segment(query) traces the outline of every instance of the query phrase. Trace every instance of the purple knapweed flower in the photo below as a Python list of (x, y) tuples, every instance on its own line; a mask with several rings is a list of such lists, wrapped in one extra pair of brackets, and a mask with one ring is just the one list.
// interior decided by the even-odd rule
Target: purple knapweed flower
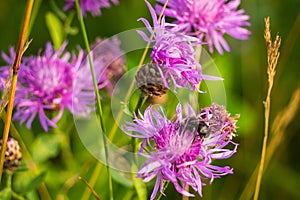
[(162, 69), (160, 69), (165, 86), (169, 89), (169, 85), (167, 79), (170, 79), (174, 85), (174, 92), (177, 86), (179, 88), (193, 89), (191, 90), (197, 89), (199, 92), (198, 85), (202, 79), (217, 79), (212, 77), (208, 76), (202, 74), (200, 64), (195, 59), (195, 52), (194, 48), (202, 43), (198, 38), (181, 34), (181, 30), (177, 28), (176, 24), (166, 23), (164, 15), (160, 20), (158, 19), (154, 9), (151, 6), (149, 2), (145, 1), (148, 7), (151, 14), (153, 23), (153, 28), (147, 20), (143, 18), (138, 19), (143, 22), (149, 32), (154, 38), (149, 37), (143, 31), (137, 31), (143, 38), (147, 42), (154, 43), (153, 48), (151, 55), (152, 61), (158, 65), (156, 66), (161, 66)]
[[(101, 8), (107, 8), (111, 7), (111, 1), (113, 4), (117, 4), (120, 2), (117, 0), (79, 0), (80, 8), (83, 15), (84, 16), (86, 16), (86, 12), (91, 12), (93, 16), (100, 16), (101, 14)], [(64, 10), (68, 10), (75, 7), (75, 0), (65, 0), (66, 4), (64, 7)]]
[[(244, 10), (238, 8), (240, 4), (240, 0), (232, 0), (228, 1), (224, 0), (169, 0), (167, 7), (164, 13), (167, 17), (175, 18), (175, 23), (183, 28), (183, 32), (189, 35), (198, 37), (202, 41), (208, 43), (209, 51), (213, 52), (214, 47), (221, 54), (223, 54), (223, 49), (229, 52), (230, 48), (224, 37), (225, 33), (237, 39), (244, 40), (248, 39), (250, 31), (242, 27), (251, 25), (247, 21), (250, 17), (246, 15)], [(162, 6), (157, 4), (156, 9), (158, 13), (162, 11)], [(164, 4), (166, 0), (157, 0), (157, 2)]]
[[(32, 122), (37, 115), (41, 124), (41, 125), (45, 131), (49, 131), (49, 127), (56, 127), (56, 124), (63, 114), (65, 107), (73, 114), (85, 116), (94, 109), (90, 107), (95, 101), (91, 80), (89, 83), (89, 76), (83, 76), (89, 74), (89, 68), (85, 67), (81, 67), (84, 54), (84, 51), (79, 49), (78, 56), (65, 51), (66, 43), (64, 43), (60, 49), (55, 50), (50, 43), (47, 43), (43, 54), (40, 52), (38, 56), (33, 56), (23, 57), (18, 75), (18, 81), (15, 98), (15, 106), (16, 110), (13, 116), (13, 120), (17, 120), (21, 124), (26, 122), (27, 128), (31, 128)], [(10, 66), (12, 64), (15, 53), (12, 47), (10, 50), (10, 56), (3, 54), (1, 55)], [(9, 66), (0, 67), (1, 71), (1, 79), (3, 80), (7, 77)], [(80, 82), (77, 87), (73, 87), (75, 82), (79, 82), (80, 77), (82, 77)]]
[(143, 115), (139, 112), (139, 119), (137, 115), (134, 116), (134, 122), (127, 122), (123, 129), (126, 134), (136, 138), (143, 138), (139, 155), (145, 157), (146, 161), (138, 172), (136, 176), (142, 178), (145, 183), (157, 177), (151, 199), (155, 198), (159, 188), (163, 195), (164, 185), (164, 181), (170, 181), (179, 193), (186, 196), (195, 196), (184, 189), (188, 185), (202, 196), (202, 187), (208, 178), (210, 185), (215, 178), (219, 178), (222, 176), (233, 173), (233, 169), (228, 166), (222, 167), (213, 164), (213, 160), (224, 159), (231, 157), (236, 151), (238, 144), (232, 142), (232, 137), (235, 136), (237, 116), (231, 117), (224, 107), (214, 104), (207, 108), (202, 109), (197, 115), (189, 105), (187, 116), (183, 117), (183, 111), (179, 103), (176, 110), (176, 120), (173, 122), (167, 118), (160, 106), (158, 111), (152, 107), (148, 107)]

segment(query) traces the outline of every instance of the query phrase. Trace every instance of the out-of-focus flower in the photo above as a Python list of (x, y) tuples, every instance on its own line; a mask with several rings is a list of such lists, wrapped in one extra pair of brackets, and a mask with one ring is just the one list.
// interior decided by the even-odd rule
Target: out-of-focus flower
[[(86, 12), (91, 12), (93, 16), (97, 16), (101, 15), (101, 8), (107, 8), (111, 7), (111, 1), (113, 4), (117, 4), (120, 2), (117, 0), (79, 0), (80, 8), (83, 15), (84, 16), (86, 16)], [(64, 8), (64, 10), (67, 10), (75, 7), (75, 0), (65, 0), (66, 4)]]
[(139, 154), (147, 159), (136, 176), (142, 178), (146, 183), (156, 177), (156, 182), (150, 199), (154, 199), (159, 188), (161, 193), (163, 193), (165, 180), (172, 182), (177, 191), (186, 196), (195, 196), (184, 189), (188, 185), (202, 196), (202, 188), (205, 184), (205, 180), (209, 179), (211, 184), (215, 178), (219, 178), (224, 175), (233, 173), (233, 169), (228, 166), (222, 167), (212, 164), (213, 160), (230, 158), (236, 151), (238, 145), (230, 140), (235, 136), (237, 116), (231, 117), (224, 107), (214, 104), (207, 108), (202, 109), (200, 113), (196, 114), (190, 106), (188, 106), (187, 116), (183, 117), (183, 111), (179, 103), (176, 110), (176, 120), (173, 122), (168, 120), (161, 107), (157, 110), (152, 107), (148, 107), (143, 115), (139, 112), (139, 119), (137, 115), (134, 116), (134, 122), (128, 122), (123, 128), (124, 132), (132, 137), (144, 139), (143, 140)]
[(92, 49), (91, 53), (93, 60), (94, 67), (97, 68), (102, 69), (102, 80), (106, 80), (105, 87), (109, 94), (110, 95), (112, 94), (114, 87), (116, 83), (126, 70), (126, 59), (124, 55), (124, 53), (120, 48), (120, 40), (115, 37), (111, 39), (107, 39), (103, 40), (99, 38), (97, 38), (95, 43), (91, 45), (91, 49)]
[(154, 38), (147, 36), (143, 31), (138, 31), (145, 41), (149, 42), (154, 43), (153, 50), (151, 54), (153, 62), (157, 64), (158, 70), (160, 70), (162, 75), (162, 79), (166, 87), (169, 88), (169, 85), (167, 79), (169, 78), (174, 83), (174, 92), (177, 87), (182, 88), (191, 89), (195, 89), (199, 90), (197, 87), (202, 79), (215, 79), (215, 78), (208, 76), (203, 75), (201, 71), (201, 67), (199, 63), (195, 60), (195, 54), (194, 47), (201, 44), (201, 42), (198, 38), (186, 35), (179, 33), (183, 30), (177, 28), (179, 27), (174, 24), (166, 23), (164, 15), (159, 21), (155, 12), (155, 11), (151, 6), (149, 2), (145, 1), (150, 11), (152, 18), (153, 24), (153, 28), (147, 20), (143, 18), (138, 19), (143, 22), (149, 32)]
[[(250, 17), (246, 15), (244, 10), (238, 8), (240, 4), (240, 0), (232, 0), (228, 1), (224, 0), (169, 0), (165, 13), (166, 16), (177, 19), (174, 23), (183, 28), (183, 32), (189, 35), (198, 37), (202, 41), (208, 43), (209, 51), (213, 52), (214, 46), (220, 54), (223, 54), (223, 49), (230, 52), (230, 48), (223, 35), (227, 34), (237, 39), (244, 40), (248, 39), (250, 31), (242, 27), (251, 25), (247, 21)], [(161, 12), (162, 6), (157, 4), (156, 8), (157, 12)], [(166, 0), (157, 0), (158, 3), (164, 4)]]
[[(86, 115), (94, 109), (90, 106), (95, 102), (95, 96), (92, 83), (90, 80), (89, 76), (82, 77), (83, 75), (90, 75), (89, 67), (81, 67), (82, 61), (85, 54), (83, 50), (79, 49), (78, 56), (65, 51), (66, 43), (64, 43), (60, 49), (54, 50), (51, 44), (47, 43), (43, 55), (40, 51), (39, 56), (23, 57), (21, 66), (19, 71), (17, 89), (16, 88), (15, 103), (16, 111), (13, 116), (13, 120), (18, 120), (21, 124), (25, 122), (27, 127), (30, 128), (33, 120), (37, 115), (44, 130), (48, 131), (49, 127), (56, 127), (56, 124), (61, 117), (65, 108), (69, 110), (76, 115)], [(2, 55), (5, 61), (10, 65), (12, 64), (15, 52), (11, 48), (10, 57), (4, 54)], [(0, 68), (3, 73), (1, 76), (2, 80), (6, 78), (4, 76), (8, 74), (8, 66)], [(80, 83), (73, 87), (75, 82), (78, 82), (82, 76)]]

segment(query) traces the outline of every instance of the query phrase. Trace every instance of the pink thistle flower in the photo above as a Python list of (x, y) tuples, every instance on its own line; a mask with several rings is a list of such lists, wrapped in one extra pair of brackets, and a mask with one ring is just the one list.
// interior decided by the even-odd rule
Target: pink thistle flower
[[(215, 47), (220, 54), (223, 54), (223, 49), (229, 52), (230, 48), (224, 37), (225, 33), (239, 40), (246, 40), (251, 32), (243, 26), (250, 26), (250, 23), (246, 21), (251, 17), (247, 16), (244, 10), (238, 8), (240, 4), (240, 0), (232, 0), (228, 1), (224, 0), (170, 0), (165, 11), (165, 15), (175, 19), (174, 23), (182, 27), (184, 33), (189, 35), (198, 37), (203, 42), (208, 42), (209, 51), (212, 52)], [(161, 12), (162, 6), (157, 4), (156, 9), (158, 13)], [(165, 0), (157, 0), (158, 3), (164, 4)]]
[[(213, 164), (213, 160), (224, 159), (231, 157), (236, 151), (238, 145), (231, 140), (236, 128), (235, 124), (237, 116), (232, 118), (224, 107), (214, 104), (207, 108), (205, 108), (197, 115), (189, 105), (187, 117), (183, 117), (183, 112), (180, 104), (177, 105), (176, 114), (177, 119), (173, 122), (168, 120), (161, 107), (159, 107), (159, 111), (155, 110), (154, 107), (148, 107), (143, 115), (139, 112), (139, 119), (137, 115), (134, 116), (134, 122), (127, 122), (123, 129), (126, 134), (136, 138), (141, 138), (143, 140), (139, 154), (147, 159), (139, 171), (137, 177), (143, 178), (144, 182), (148, 182), (156, 177), (155, 185), (150, 199), (154, 199), (160, 187), (160, 193), (163, 193), (165, 181), (170, 181), (179, 193), (186, 196), (195, 196), (184, 189), (188, 185), (196, 191), (202, 197), (202, 187), (207, 179), (212, 183), (214, 179), (229, 174), (233, 174), (233, 169), (228, 166), (222, 167)], [(233, 146), (230, 150), (228, 146)]]
[[(49, 127), (56, 127), (56, 124), (63, 115), (64, 109), (68, 109), (73, 114), (87, 116), (93, 109), (92, 107), (95, 101), (95, 96), (91, 80), (89, 68), (82, 65), (83, 58), (85, 54), (83, 50), (79, 49), (78, 56), (65, 51), (66, 43), (64, 43), (60, 49), (55, 50), (50, 43), (47, 43), (44, 53), (40, 52), (38, 56), (33, 56), (23, 57), (18, 77), (18, 81), (15, 98), (15, 103), (16, 111), (13, 116), (13, 120), (17, 120), (21, 124), (26, 122), (26, 127), (30, 129), (32, 123), (37, 115), (41, 124), (41, 125), (45, 131), (49, 131)], [(3, 54), (1, 55), (10, 66), (12, 64), (15, 53), (12, 47), (10, 50), (10, 56)], [(3, 82), (8, 74), (9, 66), (0, 67), (1, 75), (0, 82)], [(99, 82), (103, 82), (104, 81), (98, 78)], [(73, 86), (76, 82), (76, 87)]]
[(219, 78), (203, 75), (202, 73), (200, 64), (195, 60), (195, 53), (194, 49), (196, 46), (201, 44), (201, 42), (198, 38), (182, 34), (180, 28), (179, 30), (175, 24), (167, 23), (166, 24), (164, 15), (159, 21), (155, 12), (155, 11), (151, 6), (149, 2), (145, 1), (148, 7), (151, 14), (153, 23), (153, 28), (147, 20), (143, 18), (138, 19), (143, 22), (149, 32), (153, 37), (152, 39), (143, 32), (138, 30), (138, 32), (146, 42), (154, 43), (153, 50), (151, 54), (151, 57), (154, 63), (156, 63), (159, 69), (162, 76), (163, 81), (166, 87), (169, 88), (169, 85), (167, 79), (170, 79), (174, 85), (174, 92), (178, 86), (178, 88), (184, 88), (193, 90), (195, 89), (199, 91), (198, 85), (202, 79), (213, 80), (220, 80)]

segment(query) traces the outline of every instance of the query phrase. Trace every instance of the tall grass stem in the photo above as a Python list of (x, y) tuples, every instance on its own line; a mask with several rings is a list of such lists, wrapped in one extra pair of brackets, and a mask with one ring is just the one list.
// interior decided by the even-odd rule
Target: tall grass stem
[(13, 68), (13, 72), (11, 86), (9, 94), (7, 113), (4, 128), (2, 139), (2, 145), (0, 153), (0, 182), (1, 180), (3, 171), (3, 167), (4, 161), (7, 142), (11, 121), (14, 99), (16, 88), (18, 76), (18, 73), (20, 66), (22, 55), (26, 49), (26, 43), (25, 45), (27, 31), (30, 18), (34, 1), (35, 0), (28, 0), (27, 3), (21, 31), (18, 45), (12, 68)]
[(113, 189), (112, 178), (110, 169), (109, 164), (108, 154), (107, 139), (105, 133), (105, 127), (103, 121), (103, 117), (102, 108), (99, 91), (98, 90), (98, 86), (96, 77), (92, 58), (91, 56), (89, 43), (87, 34), (83, 18), (83, 16), (80, 9), (79, 1), (75, 0), (76, 8), (78, 15), (80, 25), (84, 39), (84, 41), (88, 55), (88, 58), (94, 86), (95, 94), (96, 94), (97, 106), (98, 115), (97, 116), (100, 122), (100, 127), (101, 125), (103, 139), (104, 145), (105, 156), (106, 164), (108, 179), (109, 190), (110, 196), (110, 200), (113, 200)]
[[(113, 140), (118, 127), (118, 125), (123, 115), (123, 110), (120, 110), (118, 113), (114, 123), (108, 135), (109, 140)], [(148, 52), (148, 50), (150, 46), (150, 42), (148, 42), (143, 53), (139, 62), (137, 70), (141, 67), (144, 62), (145, 59)], [(123, 102), (128, 102), (129, 99), (132, 91), (133, 91), (134, 87), (134, 81), (133, 79), (128, 89), (128, 91), (125, 97)], [(98, 162), (98, 163), (95, 169), (96, 169), (98, 173), (95, 173), (95, 170), (93, 173), (94, 176), (98, 176), (99, 172), (101, 171), (102, 165), (102, 164)], [(166, 0), (166, 1), (159, 16), (159, 21), (160, 21), (162, 17), (168, 3), (168, 0)], [(86, 188), (85, 194), (88, 194), (89, 192), (88, 188), (87, 190)], [(88, 199), (88, 195), (84, 195), (85, 199)], [(90, 185), (93, 187), (93, 185), (89, 180)], [(153, 35), (151, 35), (150, 38), (151, 40), (153, 37)], [(93, 179), (93, 178), (94, 177), (90, 178)], [(77, 0), (76, 1), (77, 3)]]

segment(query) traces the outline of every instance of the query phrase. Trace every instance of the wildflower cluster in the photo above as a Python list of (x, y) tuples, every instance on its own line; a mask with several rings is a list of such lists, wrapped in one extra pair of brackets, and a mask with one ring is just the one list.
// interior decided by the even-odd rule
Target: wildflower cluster
[[(153, 49), (151, 53), (152, 60), (156, 65), (161, 74), (165, 87), (170, 88), (167, 79), (172, 80), (175, 92), (177, 87), (199, 91), (198, 87), (202, 79), (211, 80), (219, 80), (222, 78), (208, 76), (203, 74), (199, 62), (195, 60), (195, 47), (208, 44), (209, 51), (213, 53), (213, 45), (217, 49), (219, 53), (223, 54), (223, 47), (226, 51), (230, 50), (229, 46), (222, 36), (226, 33), (238, 39), (247, 39), (250, 32), (241, 26), (247, 26), (251, 25), (246, 21), (250, 17), (244, 14), (243, 10), (236, 10), (239, 5), (238, 0), (227, 3), (224, 1), (196, 1), (174, 0), (169, 2), (163, 16), (159, 20), (156, 14), (161, 12), (162, 8), (159, 4), (156, 6), (157, 12), (153, 9), (149, 2), (145, 1), (151, 14), (153, 25), (151, 26), (149, 22), (144, 18), (139, 19), (145, 25), (151, 36), (146, 35), (143, 31), (138, 31), (145, 41), (153, 43)], [(169, 23), (165, 21), (165, 16), (172, 17), (178, 19), (173, 23)], [(165, 1), (157, 1), (162, 3)]]
[[(172, 118), (168, 118), (162, 106), (157, 107), (149, 105), (143, 113), (139, 110), (134, 116), (132, 121), (126, 121), (121, 130), (128, 136), (142, 140), (138, 154), (146, 159), (136, 176), (146, 182), (156, 179), (155, 184), (150, 200), (154, 200), (159, 190), (164, 195), (164, 182), (171, 182), (179, 193), (185, 196), (195, 196), (189, 191), (188, 186), (202, 196), (202, 187), (218, 178), (234, 172), (230, 166), (219, 166), (214, 161), (230, 158), (237, 150), (238, 143), (232, 142), (236, 132), (236, 125), (239, 115), (231, 116), (223, 106), (212, 103), (210, 107), (202, 108), (198, 113), (188, 104), (182, 106), (179, 102)], [(230, 51), (229, 45), (225, 39), (225, 35), (242, 40), (246, 40), (251, 32), (244, 27), (250, 26), (248, 21), (249, 17), (244, 10), (238, 8), (241, 0), (170, 0), (164, 9), (165, 0), (158, 0), (155, 9), (145, 0), (147, 6), (151, 14), (152, 24), (145, 18), (138, 19), (145, 25), (147, 32), (137, 31), (144, 40), (152, 44), (151, 61), (142, 66), (136, 73), (135, 77), (136, 85), (142, 92), (141, 97), (148, 96), (159, 96), (167, 94), (170, 89), (175, 92), (179, 88), (201, 92), (199, 86), (202, 80), (222, 80), (222, 78), (203, 74), (200, 61), (196, 59), (196, 48), (208, 48), (212, 54), (215, 48), (220, 55), (224, 51)], [(13, 119), (21, 124), (26, 123), (27, 128), (31, 129), (34, 120), (38, 118), (42, 128), (46, 131), (56, 126), (66, 110), (73, 114), (88, 117), (95, 108), (95, 90), (106, 89), (108, 96), (112, 94), (116, 83), (126, 70), (124, 53), (120, 48), (120, 42), (116, 37), (111, 40), (97, 39), (95, 43), (91, 44), (91, 56), (96, 76), (97, 88), (94, 88), (93, 79), (87, 54), (84, 50), (78, 47), (76, 52), (68, 52), (67, 47), (67, 41), (63, 43), (59, 49), (54, 49), (51, 43), (47, 43), (44, 50), (40, 50), (38, 54), (23, 57), (18, 75), (14, 105)], [(118, 4), (119, 0), (79, 0), (80, 9), (84, 17), (89, 11), (94, 16), (100, 16), (102, 8), (108, 8), (113, 4)], [(2, 52), (2, 57), (7, 65), (0, 68), (0, 90), (5, 92), (10, 87), (11, 67), (16, 53), (11, 46), (8, 55)], [(5, 165), (9, 170), (15, 170), (20, 164), (22, 154), (16, 141), (9, 139), (7, 151), (14, 156), (8, 156)], [(74, 0), (65, 0), (64, 11), (74, 8)], [(108, 164), (108, 152), (105, 146), (105, 155)], [(172, 23), (165, 20), (171, 19)], [(1, 98), (1, 105), (4, 104)]]
[[(230, 166), (222, 167), (215, 165), (213, 161), (231, 157), (236, 151), (238, 145), (232, 141), (235, 134), (238, 115), (231, 117), (223, 106), (213, 104), (197, 113), (188, 105), (187, 115), (183, 114), (182, 104), (178, 104), (176, 111), (176, 120), (169, 120), (161, 107), (157, 110), (150, 106), (145, 110), (144, 115), (140, 112), (134, 115), (133, 122), (128, 122), (123, 127), (123, 132), (132, 137), (142, 139), (139, 155), (145, 157), (146, 161), (137, 173), (137, 177), (142, 178), (146, 182), (156, 178), (155, 185), (150, 199), (155, 199), (158, 189), (163, 195), (165, 182), (171, 182), (179, 193), (186, 196), (195, 196), (185, 189), (188, 185), (202, 196), (202, 187), (208, 179), (210, 184), (215, 179), (234, 172)], [(222, 78), (209, 76), (202, 74), (201, 66), (195, 58), (195, 47), (208, 45), (210, 53), (215, 47), (221, 55), (224, 49), (229, 52), (229, 46), (223, 37), (225, 33), (237, 39), (247, 39), (250, 32), (242, 27), (251, 25), (246, 21), (250, 18), (243, 10), (237, 10), (240, 2), (236, 0), (230, 1), (215, 0), (211, 1), (170, 0), (165, 10), (162, 9), (163, 0), (158, 0), (155, 11), (149, 2), (145, 1), (152, 17), (153, 26), (144, 18), (139, 19), (145, 25), (151, 36), (142, 31), (138, 31), (144, 40), (153, 44), (151, 55), (152, 61), (141, 68), (135, 76), (137, 86), (142, 92), (150, 96), (154, 95), (159, 96), (166, 93), (166, 90), (170, 88), (170, 83), (173, 83), (175, 93), (177, 88), (182, 88), (199, 91), (199, 85), (202, 79), (219, 80)], [(174, 23), (167, 23), (165, 17), (175, 18)], [(156, 15), (163, 13), (161, 18)]]

